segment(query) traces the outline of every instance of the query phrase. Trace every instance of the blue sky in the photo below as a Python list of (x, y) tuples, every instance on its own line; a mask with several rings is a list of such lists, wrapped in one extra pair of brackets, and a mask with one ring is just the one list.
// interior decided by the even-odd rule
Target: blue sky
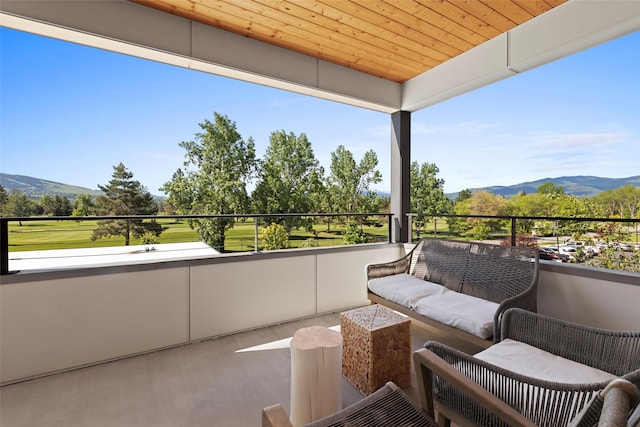
[[(1, 28), (0, 33), (0, 170), (4, 173), (26, 175), (91, 188), (108, 183), (115, 165), (122, 162), (153, 195), (183, 162), (184, 152), (177, 143), (192, 139), (204, 119), (212, 120), (214, 111), (234, 120), (243, 138), (254, 138), (258, 156), (263, 157), (271, 132), (279, 130), (308, 135), (320, 163), (328, 170), (330, 153), (343, 144), (358, 161), (369, 148), (377, 153), (384, 180), (377, 188), (383, 192), (389, 189), (389, 160), (390, 120), (389, 115), (224, 78)], [(617, 178), (640, 175), (640, 33), (635, 33), (412, 114), (412, 160), (437, 164), (440, 178), (445, 179), (445, 192), (495, 185), (508, 185), (549, 177), (588, 175)]]

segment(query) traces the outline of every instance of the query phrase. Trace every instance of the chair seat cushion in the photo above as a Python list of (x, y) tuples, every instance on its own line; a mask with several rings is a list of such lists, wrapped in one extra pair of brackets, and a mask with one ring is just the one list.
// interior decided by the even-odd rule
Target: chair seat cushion
[(484, 339), (487, 339), (493, 336), (494, 316), (498, 307), (496, 303), (453, 291), (446, 289), (440, 293), (421, 298), (415, 305), (415, 311), (420, 314), (445, 324), (462, 330)]
[(408, 308), (414, 309), (417, 302), (424, 297), (444, 292), (447, 289), (438, 284), (426, 281), (404, 273), (372, 279), (368, 281), (368, 288), (374, 293), (390, 301)]
[(476, 358), (519, 374), (542, 380), (571, 384), (582, 383), (594, 383), (610, 381), (616, 377), (612, 374), (550, 353), (522, 342), (506, 339), (475, 355)]

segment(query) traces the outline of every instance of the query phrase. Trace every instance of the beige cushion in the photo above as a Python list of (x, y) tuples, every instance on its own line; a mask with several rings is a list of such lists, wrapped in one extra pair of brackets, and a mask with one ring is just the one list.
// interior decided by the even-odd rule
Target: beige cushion
[(610, 381), (616, 377), (610, 373), (557, 356), (527, 344), (509, 339), (506, 339), (475, 355), (476, 358), (517, 373), (542, 380), (552, 381), (562, 383), (593, 383)]
[(408, 274), (402, 273), (369, 280), (368, 287), (372, 292), (388, 300), (413, 310), (418, 300), (427, 296), (444, 292), (446, 290), (443, 286), (417, 278)]
[(493, 334), (494, 316), (498, 308), (498, 304), (447, 289), (445, 292), (432, 295), (423, 298), (418, 301), (415, 306), (415, 311), (420, 314), (445, 324), (462, 330), (484, 339), (490, 338)]

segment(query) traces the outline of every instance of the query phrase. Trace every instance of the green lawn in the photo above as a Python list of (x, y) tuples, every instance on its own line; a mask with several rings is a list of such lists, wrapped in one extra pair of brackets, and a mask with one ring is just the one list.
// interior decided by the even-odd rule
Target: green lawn
[[(21, 226), (17, 223), (9, 223), (9, 252), (42, 250), (103, 247), (124, 245), (124, 237), (113, 237), (91, 241), (90, 237), (92, 232), (97, 226), (97, 221), (55, 221), (43, 219), (42, 221), (24, 221)], [(255, 224), (252, 218), (244, 221), (236, 221), (235, 226), (226, 232), (225, 247), (226, 251), (254, 251), (254, 242)], [(158, 243), (168, 243), (191, 242), (199, 241), (197, 233), (189, 227), (188, 221), (177, 222), (172, 220), (157, 220), (161, 225), (168, 228), (158, 237)], [(343, 237), (344, 225), (333, 221), (328, 233), (326, 223), (314, 224), (314, 229), (320, 246), (343, 245)], [(363, 229), (373, 241), (386, 241), (388, 230), (386, 223), (381, 226), (365, 225)], [(302, 230), (295, 230), (291, 233), (289, 243), (292, 248), (300, 247), (306, 239), (313, 238), (313, 233)], [(140, 240), (132, 238), (131, 245), (142, 244)]]
[[(97, 221), (44, 221), (23, 222), (21, 226), (15, 222), (9, 225), (9, 252), (21, 251), (63, 249), (103, 247), (124, 245), (124, 237), (113, 237), (91, 241), (90, 237), (92, 232), (97, 226)], [(187, 223), (176, 224), (169, 221), (158, 221), (169, 228), (160, 236), (160, 243), (168, 243), (198, 241), (197, 234), (189, 228)], [(131, 245), (140, 244), (140, 240), (132, 239)]]

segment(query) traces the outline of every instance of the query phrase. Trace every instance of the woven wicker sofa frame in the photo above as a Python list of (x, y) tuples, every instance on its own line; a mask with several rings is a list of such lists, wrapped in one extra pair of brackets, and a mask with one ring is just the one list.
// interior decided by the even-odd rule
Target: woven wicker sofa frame
[[(594, 425), (599, 413), (592, 408), (598, 409), (597, 395), (609, 382), (578, 384), (557, 383), (524, 376), (480, 360), (440, 343), (432, 341), (425, 344), (424, 348), (446, 362), (440, 374), (432, 372), (423, 372), (430, 378), (424, 382), (426, 399), (432, 402), (440, 417), (439, 424), (447, 426), (450, 420), (460, 426), (479, 425), (505, 425), (492, 414), (478, 406), (467, 394), (461, 392), (446, 379), (452, 372), (458, 374), (462, 373), (484, 389), (489, 391), (537, 425), (553, 426), (565, 426), (577, 417), (581, 408), (592, 406), (591, 412), (580, 416), (583, 421), (571, 425), (579, 426)], [(501, 327), (501, 339), (508, 338), (525, 343), (561, 357), (608, 372), (631, 383), (640, 389), (640, 331), (614, 331), (584, 326), (517, 309), (505, 312)]]
[(485, 348), (498, 341), (502, 314), (509, 308), (516, 307), (535, 312), (537, 308), (537, 287), (539, 270), (539, 256), (537, 250), (531, 248), (445, 240), (430, 238), (422, 238), (406, 256), (391, 262), (367, 265), (367, 280), (403, 273), (444, 286), (451, 290), (469, 295), (499, 304), (494, 316), (494, 328), (493, 339), (485, 339), (422, 315), (409, 308), (390, 301), (368, 290), (368, 298), (371, 302), (380, 304), (405, 314), (417, 320)]

